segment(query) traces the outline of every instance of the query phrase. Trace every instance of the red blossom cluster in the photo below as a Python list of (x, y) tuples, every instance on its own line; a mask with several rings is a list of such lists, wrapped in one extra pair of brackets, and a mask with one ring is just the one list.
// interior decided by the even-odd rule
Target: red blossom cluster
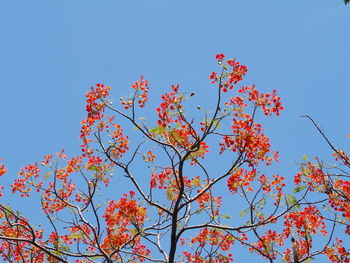
[[(0, 235), (6, 237), (11, 237), (19, 240), (23, 239), (28, 241), (35, 240), (40, 244), (43, 244), (43, 230), (39, 229), (33, 230), (30, 226), (27, 218), (23, 217), (19, 218), (10, 211), (5, 208), (1, 210), (0, 218), (2, 219), (6, 218), (7, 220), (3, 221), (0, 225)], [(30, 242), (9, 242), (5, 239), (2, 239), (0, 246), (0, 253), (4, 261), (17, 262), (30, 262), (34, 254), (36, 258), (36, 262), (40, 263), (44, 263), (45, 255), (44, 251), (42, 251), (37, 247), (31, 246)], [(14, 261), (10, 261), (10, 259)]]
[[(210, 257), (210, 262), (217, 263), (228, 263), (234, 261), (231, 253), (229, 252), (234, 243), (235, 238), (228, 234), (218, 229), (209, 228), (205, 228), (201, 229), (199, 233), (194, 237), (190, 239), (190, 243), (192, 247), (198, 246), (192, 250), (196, 251), (193, 253), (186, 251), (183, 252), (186, 260), (185, 262), (189, 262), (204, 263), (208, 262), (206, 258), (202, 256), (202, 251), (221, 251), (218, 253), (214, 253)], [(186, 243), (185, 238), (180, 241), (183, 246)]]
[[(300, 185), (302, 183), (308, 185), (310, 191), (313, 191), (317, 190), (322, 192), (326, 192), (328, 182), (328, 178), (327, 174), (323, 171), (321, 166), (317, 164), (312, 164), (309, 160), (308, 162), (302, 165), (302, 170), (294, 176), (294, 182), (296, 185)], [(315, 160), (318, 161), (318, 159)]]
[(206, 142), (202, 141), (203, 142), (200, 142), (198, 150), (192, 153), (191, 156), (191, 165), (196, 165), (197, 163), (197, 158), (199, 158), (204, 159), (205, 155), (205, 154), (209, 152), (209, 146)]
[(300, 211), (290, 212), (284, 216), (284, 224), (283, 237), (286, 239), (292, 235), (292, 249), (287, 249), (284, 253), (284, 258), (288, 263), (291, 258), (296, 257), (300, 260), (307, 259), (305, 258), (309, 257), (313, 246), (313, 235), (319, 234), (319, 233), (326, 237), (327, 234), (326, 225), (322, 216), (321, 215), (319, 210), (314, 206), (309, 206)]
[[(231, 131), (232, 135), (223, 136), (220, 146), (220, 154), (227, 150), (230, 150), (246, 157), (252, 165), (256, 165), (261, 161), (262, 161), (269, 165), (272, 161), (277, 160), (278, 153), (273, 151), (272, 156), (267, 155), (270, 153), (270, 140), (263, 132), (263, 130), (260, 124), (254, 122), (254, 116), (256, 108), (261, 108), (265, 115), (271, 116), (273, 114), (279, 115), (279, 112), (284, 109), (281, 105), (280, 98), (276, 95), (276, 91), (269, 93), (259, 93), (254, 86), (244, 86), (236, 92), (240, 95), (233, 96), (224, 104), (227, 108), (226, 109), (232, 111), (234, 116), (231, 127)], [(252, 103), (254, 110), (254, 115), (246, 114), (248, 103)]]
[(129, 149), (128, 142), (129, 144), (128, 136), (126, 136), (123, 132), (123, 130), (120, 125), (113, 122), (113, 118), (109, 118), (108, 123), (109, 121), (110, 126), (114, 128), (112, 132), (110, 134), (110, 138), (114, 141), (110, 142), (109, 153), (111, 158), (117, 159), (122, 158), (123, 154), (125, 154)]
[(158, 122), (157, 120), (158, 128), (151, 130), (152, 137), (156, 135), (164, 139), (168, 143), (181, 151), (185, 150), (190, 150), (191, 165), (195, 165), (197, 162), (197, 158), (204, 158), (205, 153), (209, 152), (209, 145), (205, 141), (201, 141), (196, 145), (197, 141), (199, 138), (198, 134), (192, 126), (193, 122), (188, 122), (185, 117), (185, 113), (182, 104), (185, 95), (179, 94), (179, 86), (171, 85), (172, 92), (161, 95), (162, 102), (156, 110), (158, 114)]
[[(6, 175), (7, 170), (4, 164), (0, 164), (0, 176), (4, 175), (5, 173)], [(1, 158), (0, 160), (1, 162)]]
[[(222, 201), (222, 196), (214, 197), (211, 191), (207, 191), (203, 193), (197, 200), (200, 209), (210, 208), (211, 209), (214, 216), (218, 216), (219, 214), (219, 208), (221, 207)], [(201, 192), (203, 188), (201, 190), (199, 189), (198, 188), (197, 193), (199, 193)]]
[(159, 189), (167, 189), (169, 185), (169, 181), (174, 175), (173, 170), (170, 168), (164, 168), (160, 173), (154, 172), (152, 173), (150, 183), (150, 187), (154, 189), (158, 188)]
[[(134, 254), (130, 260), (134, 260), (131, 262), (141, 262), (145, 261), (145, 257), (150, 254), (150, 250), (140, 243), (140, 236), (142, 227), (147, 216), (147, 210), (138, 204), (133, 198), (136, 192), (130, 191), (129, 195), (125, 194), (118, 202), (110, 201), (103, 216), (107, 225), (106, 231), (108, 232), (101, 246), (107, 251), (111, 251), (112, 252), (120, 250), (131, 245), (133, 249)], [(114, 259), (120, 260), (118, 253), (115, 253)]]
[(268, 137), (262, 132), (262, 128), (260, 124), (254, 123), (253, 119), (249, 115), (245, 115), (243, 119), (233, 119), (231, 129), (232, 135), (223, 136), (222, 140), (220, 143), (220, 154), (227, 150), (230, 150), (239, 154), (247, 158), (247, 161), (252, 165), (256, 165), (261, 161), (266, 162), (267, 165), (277, 158), (278, 154), (274, 152), (272, 157), (268, 156), (268, 154), (270, 151), (270, 141)]
[[(108, 132), (111, 139), (109, 142), (108, 154), (110, 155), (110, 158), (117, 159), (122, 157), (128, 150), (128, 137), (124, 135), (123, 130), (120, 125), (114, 123), (115, 116), (109, 117), (105, 112), (105, 108), (107, 107), (107, 103), (105, 100), (109, 94), (110, 87), (102, 84), (97, 84), (95, 89), (93, 86), (86, 96), (87, 98), (86, 104), (87, 118), (81, 122), (82, 125), (80, 137), (83, 141), (82, 147), (83, 156), (93, 154), (93, 150), (89, 145), (89, 143), (96, 141), (96, 136), (95, 139), (90, 138), (93, 132), (96, 132), (100, 134), (104, 131)], [(141, 83), (138, 83), (140, 89), (146, 91), (147, 82), (141, 78)]]
[(255, 178), (257, 174), (255, 169), (248, 171), (242, 168), (239, 168), (234, 171), (231, 175), (227, 181), (227, 184), (228, 188), (233, 194), (237, 192), (240, 188), (244, 187), (248, 187), (247, 190), (249, 191), (253, 191), (253, 188), (249, 186), (251, 183)]
[(321, 234), (325, 235), (327, 234), (325, 222), (320, 214), (320, 211), (314, 206), (309, 206), (300, 211), (290, 212), (284, 216), (285, 221), (284, 222), (284, 227), (285, 227), (283, 232), (285, 237), (289, 237), (291, 235), (292, 231), (297, 233), (300, 237), (311, 236), (311, 234), (321, 233)]
[(86, 97), (87, 98), (86, 105), (87, 118), (82, 121), (81, 124), (80, 138), (83, 140), (83, 144), (81, 146), (84, 154), (90, 154), (90, 150), (88, 146), (88, 143), (93, 141), (89, 137), (92, 133), (94, 125), (97, 121), (101, 130), (104, 126), (104, 122), (102, 122), (104, 115), (104, 108), (106, 107), (105, 102), (101, 101), (106, 98), (109, 94), (110, 87), (97, 83), (96, 87), (91, 87), (89, 92), (87, 92)]
[[(0, 163), (0, 177), (7, 173), (7, 169), (6, 169), (5, 165)], [(2, 186), (0, 186), (0, 198), (2, 195), (2, 189), (4, 189), (4, 187)], [(1, 158), (0, 161), (2, 160)]]
[(124, 108), (125, 109), (129, 109), (133, 107), (134, 103), (134, 102), (136, 99), (140, 108), (143, 108), (148, 100), (148, 93), (149, 89), (148, 85), (148, 81), (144, 79), (144, 76), (141, 76), (139, 81), (135, 81), (133, 85), (131, 85), (131, 89), (132, 87), (135, 91), (135, 92), (132, 98), (128, 98), (128, 100), (126, 100), (123, 98), (121, 98), (121, 103)]
[[(317, 191), (328, 195), (328, 201), (333, 210), (343, 213), (341, 215), (348, 220), (350, 220), (350, 201), (348, 197), (350, 194), (350, 183), (349, 181), (338, 178), (331, 179), (331, 176), (324, 171), (321, 164), (320, 160), (316, 157), (316, 163), (307, 162), (302, 164), (301, 171), (295, 175), (294, 180), (295, 185), (301, 185), (308, 186), (308, 190), (313, 191)], [(348, 226), (347, 231), (350, 235), (350, 226)]]
[[(68, 235), (58, 235), (58, 233), (54, 231), (55, 232), (51, 232), (48, 239), (48, 243), (50, 243), (54, 246), (56, 247), (64, 245), (69, 245), (73, 243), (73, 239)], [(52, 260), (54, 260), (53, 258)], [(50, 258), (49, 259), (50, 261)]]
[(251, 86), (245, 86), (238, 90), (238, 93), (245, 95), (249, 101), (254, 103), (255, 107), (259, 107), (261, 108), (265, 115), (270, 116), (274, 114), (278, 116), (280, 115), (280, 111), (284, 109), (280, 101), (280, 97), (276, 95), (276, 90), (274, 90), (270, 93), (259, 93), (259, 91), (255, 88), (255, 84)]
[[(181, 105), (183, 98), (183, 96), (178, 94), (179, 89), (179, 85), (173, 85), (171, 86), (172, 92), (170, 93), (166, 93), (161, 96), (162, 102), (156, 110), (158, 113), (159, 120), (158, 121), (158, 125), (162, 127), (167, 127), (167, 125), (173, 122), (177, 123), (182, 120), (181, 119), (181, 115), (179, 114), (182, 110), (182, 105)], [(178, 117), (178, 118), (174, 120), (172, 116), (174, 116), (173, 115)]]
[(217, 54), (216, 57), (219, 63), (223, 67), (223, 71), (220, 76), (217, 72), (212, 72), (208, 79), (210, 79), (212, 84), (219, 82), (219, 86), (222, 91), (225, 92), (234, 88), (234, 85), (241, 81), (247, 72), (247, 67), (243, 65), (242, 66), (239, 62), (234, 59), (230, 59), (225, 62), (224, 61), (225, 55), (221, 54)]
[[(113, 262), (129, 262), (160, 261), (165, 262), (228, 263), (233, 261), (232, 248), (236, 241), (271, 262), (281, 257), (285, 262), (305, 262), (314, 255), (325, 254), (331, 262), (350, 262), (350, 252), (339, 238), (332, 244), (334, 231), (330, 234), (326, 228), (328, 223), (345, 225), (345, 234), (350, 234), (350, 184), (346, 176), (330, 175), (317, 158), (315, 164), (308, 162), (302, 164), (301, 172), (294, 177), (295, 193), (306, 189), (300, 199), (285, 193), (285, 180), (284, 176), (262, 174), (261, 164), (269, 165), (278, 160), (278, 153), (271, 150), (269, 138), (265, 135), (262, 125), (256, 122), (255, 117), (260, 111), (267, 116), (279, 115), (283, 108), (275, 90), (269, 93), (260, 93), (254, 85), (236, 88), (236, 84), (242, 81), (247, 72), (247, 67), (234, 59), (226, 59), (225, 54), (217, 54), (216, 59), (221, 69), (220, 73), (214, 72), (209, 76), (211, 84), (216, 84), (218, 93), (214, 111), (206, 111), (200, 122), (185, 111), (186, 101), (193, 96), (179, 93), (179, 85), (171, 85), (171, 91), (163, 94), (157, 111), (156, 126), (148, 130), (148, 123), (136, 121), (135, 103), (142, 109), (148, 101), (148, 81), (142, 76), (131, 85), (134, 94), (120, 101), (126, 112), (112, 107), (108, 100), (110, 87), (98, 84), (87, 93), (86, 110), (88, 115), (81, 123), (82, 155), (69, 157), (63, 152), (44, 156), (39, 170), (38, 164), (28, 165), (21, 169), (19, 176), (11, 186), (13, 194), (19, 192), (22, 197), (32, 197), (31, 192), (39, 191), (43, 211), (53, 229), (45, 233), (42, 229), (33, 227), (25, 217), (0, 204), (0, 254), (5, 262), (67, 262), (70, 258), (76, 263), (91, 262), (95, 260)], [(124, 195), (118, 200), (111, 199), (104, 203), (95, 200), (103, 184), (107, 187), (111, 179), (111, 170), (118, 168), (136, 190)], [(224, 200), (218, 193), (217, 184), (227, 179), (227, 189), (238, 198), (242, 197), (246, 205), (240, 216), (249, 218), (246, 223), (237, 226), (238, 221), (229, 221), (232, 217), (219, 214)], [(115, 116), (106, 115), (108, 110), (125, 119), (143, 135), (142, 141), (130, 154), (126, 154), (133, 146), (121, 126), (115, 123)], [(206, 157), (213, 145), (219, 145), (219, 154), (228, 153), (228, 168), (207, 169)], [(344, 151), (338, 149), (334, 155), (341, 165), (350, 166), (350, 159)], [(133, 172), (133, 163), (139, 160), (145, 161), (149, 173), (145, 170)], [(323, 249), (317, 250), (316, 237), (330, 237)], [(307, 201), (307, 193), (316, 193), (326, 198), (320, 201)], [(337, 213), (336, 219), (327, 218), (320, 204), (327, 207), (329, 211)], [(6, 173), (6, 167), (0, 163), (0, 177)], [(275, 225), (283, 229), (279, 232), (274, 230)], [(101, 205), (105, 205), (104, 212), (100, 212)], [(229, 97), (223, 93), (233, 92)]]
[[(208, 188), (208, 184), (205, 180), (201, 180), (200, 176), (195, 176), (191, 178), (185, 176), (181, 179), (179, 178), (178, 171), (172, 169), (169, 167), (164, 169), (160, 172), (153, 172), (151, 176), (150, 187), (153, 189), (164, 189), (168, 200), (174, 203), (178, 197), (181, 188), (180, 181), (183, 182), (184, 190), (187, 193), (191, 193), (195, 188), (197, 194), (201, 194), (195, 199), (199, 206), (198, 211), (206, 209), (210, 209), (214, 216), (219, 216), (219, 210), (222, 201), (221, 196), (217, 197), (214, 196), (211, 191), (211, 187)], [(202, 190), (207, 189), (206, 192)]]
[(155, 162), (153, 161), (157, 158), (156, 157), (153, 153), (153, 152), (149, 150), (144, 156), (145, 163), (146, 162)]
[(267, 230), (264, 235), (260, 236), (259, 240), (255, 243), (251, 244), (251, 246), (249, 250), (252, 252), (255, 250), (262, 251), (272, 259), (276, 259), (278, 255), (276, 249), (275, 251), (275, 246), (282, 246), (284, 243), (284, 239), (282, 234), (275, 232), (277, 231)]
[[(350, 221), (350, 198), (349, 200), (350, 192), (350, 182), (345, 180), (339, 179), (335, 180), (334, 180), (332, 188), (333, 189), (329, 195), (329, 202), (332, 208), (336, 211), (337, 211), (341, 212), (343, 217)], [(347, 232), (350, 236), (350, 225), (349, 224), (347, 228)]]
[(343, 246), (343, 241), (337, 238), (335, 244), (332, 246), (327, 248), (324, 253), (328, 256), (329, 260), (334, 263), (349, 263), (350, 261), (350, 251)]
[[(334, 156), (336, 161), (341, 163), (346, 166), (349, 166), (350, 162), (350, 158), (349, 156), (344, 150), (340, 149), (338, 150), (337, 151), (333, 153), (333, 157)], [(348, 137), (350, 137), (349, 134)]]
[(22, 197), (27, 196), (25, 197), (29, 197), (29, 193), (32, 189), (31, 186), (37, 187), (39, 189), (41, 188), (42, 182), (41, 182), (34, 184), (30, 182), (32, 182), (32, 178), (38, 178), (40, 175), (40, 170), (36, 164), (33, 165), (29, 165), (25, 167), (19, 172), (18, 177), (20, 177), (21, 178), (15, 180), (13, 184), (11, 185), (13, 193), (18, 192), (16, 191), (20, 192)]

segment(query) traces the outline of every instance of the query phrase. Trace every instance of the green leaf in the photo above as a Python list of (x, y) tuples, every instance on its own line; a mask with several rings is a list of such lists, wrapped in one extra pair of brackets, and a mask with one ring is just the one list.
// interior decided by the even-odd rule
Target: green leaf
[(263, 216), (263, 214), (259, 212), (255, 212), (257, 217), (259, 217)]
[(266, 200), (267, 199), (263, 198), (259, 201), (258, 206), (261, 210), (262, 209), (265, 207), (266, 203)]
[(286, 199), (287, 197), (287, 201), (290, 206), (296, 205), (297, 208), (301, 208), (300, 207), (298, 204), (297, 199), (293, 196), (289, 194), (287, 194)]
[(243, 210), (242, 210), (239, 215), (239, 217), (243, 217), (246, 216), (248, 212), (248, 208), (247, 208)]
[(133, 229), (129, 229), (131, 230), (129, 231), (135, 235), (139, 234), (140, 233), (139, 229), (135, 228), (131, 228)]
[(69, 235), (70, 238), (74, 238), (79, 239), (84, 237), (84, 234), (77, 232), (73, 233)]
[(322, 208), (329, 212), (331, 212), (331, 209), (327, 206), (329, 205), (322, 205)]
[(304, 154), (306, 155), (303, 155), (302, 160), (304, 161), (308, 161), (308, 155)]
[(167, 191), (166, 194), (169, 201), (173, 200), (174, 196), (172, 191)]
[(302, 262), (309, 263), (311, 262), (314, 261), (314, 258), (308, 258)]
[(221, 128), (222, 126), (220, 120), (216, 119), (214, 119), (213, 122), (214, 127)]
[(227, 214), (224, 214), (220, 216), (223, 218), (226, 219), (231, 219), (231, 216)]
[(149, 130), (150, 133), (154, 133), (160, 135), (165, 132), (165, 127), (156, 126)]
[(52, 172), (50, 171), (46, 173), (43, 175), (43, 178), (47, 180), (52, 174)]
[(139, 117), (139, 120), (145, 120), (147, 118), (145, 117)]
[(59, 249), (61, 251), (70, 251), (70, 247), (66, 245), (62, 245), (64, 246), (60, 246)]
[(247, 226), (251, 225), (251, 221), (249, 220), (245, 222), (244, 225), (245, 226)]
[(294, 187), (294, 188), (293, 192), (296, 193), (297, 193), (303, 190), (308, 186), (305, 185), (301, 185), (303, 186), (298, 186)]
[(12, 207), (7, 205), (3, 205), (3, 206), (5, 209), (6, 207), (5, 213), (7, 209), (9, 212), (15, 213), (15, 212), (12, 208)]
[(99, 171), (97, 167), (93, 165), (91, 165), (90, 167), (89, 165), (89, 170), (97, 172)]

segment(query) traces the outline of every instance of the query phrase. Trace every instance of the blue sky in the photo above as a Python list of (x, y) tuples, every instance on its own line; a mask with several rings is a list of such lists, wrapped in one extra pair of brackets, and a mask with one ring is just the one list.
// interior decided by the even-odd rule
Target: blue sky
[(0, 156), (8, 167), (9, 176), (15, 176), (21, 166), (41, 160), (43, 155), (65, 149), (69, 153), (78, 153), (80, 120), (84, 117), (84, 94), (92, 84), (101, 82), (112, 86), (114, 96), (127, 95), (130, 84), (142, 74), (149, 80), (153, 94), (157, 96), (172, 84), (180, 83), (184, 90), (198, 92), (197, 103), (210, 104), (210, 96), (205, 95), (209, 88), (208, 75), (217, 68), (214, 58), (216, 53), (224, 53), (229, 57), (235, 57), (248, 67), (247, 84), (256, 84), (258, 89), (265, 91), (276, 89), (281, 96), (285, 109), (281, 116), (265, 123), (266, 133), (271, 137), (273, 148), (279, 150), (281, 155), (280, 174), (290, 178), (298, 170), (295, 164), (305, 154), (329, 158), (330, 151), (310, 123), (299, 115), (308, 114), (318, 122), (326, 134), (341, 148), (349, 150), (349, 119), (348, 108), (350, 100), (350, 55), (349, 42), (350, 8), (340, 0), (250, 1), (225, 0), (219, 1), (168, 1), (162, 0), (140, 1), (92, 0), (30, 1), (12, 1), (0, 2), (0, 53), (1, 93), (0, 114), (2, 125), (0, 132)]

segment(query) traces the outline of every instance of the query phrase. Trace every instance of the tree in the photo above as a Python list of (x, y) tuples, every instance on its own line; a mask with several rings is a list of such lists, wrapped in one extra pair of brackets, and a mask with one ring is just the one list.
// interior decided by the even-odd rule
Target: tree
[[(0, 252), (4, 261), (18, 262), (230, 262), (234, 260), (233, 246), (242, 246), (259, 255), (268, 262), (309, 262), (315, 257), (326, 256), (332, 262), (349, 262), (349, 251), (339, 237), (350, 234), (350, 192), (349, 173), (344, 170), (350, 168), (350, 160), (345, 152), (337, 149), (331, 144), (338, 166), (329, 167), (318, 159), (312, 162), (305, 158), (294, 180), (294, 189), (286, 185), (284, 177), (274, 174), (269, 176), (269, 167), (278, 160), (278, 153), (270, 150), (270, 142), (257, 118), (278, 116), (283, 108), (275, 90), (269, 93), (260, 93), (254, 85), (238, 87), (248, 69), (234, 59), (226, 60), (222, 53), (215, 56), (221, 72), (212, 72), (209, 78), (212, 88), (216, 93), (213, 111), (202, 110), (188, 103), (194, 94), (181, 93), (179, 85), (172, 85), (170, 92), (162, 94), (160, 103), (156, 110), (156, 122), (143, 118), (148, 100), (149, 82), (142, 77), (131, 86), (133, 92), (129, 97), (121, 98), (121, 105), (114, 106), (110, 97), (110, 87), (98, 84), (87, 93), (86, 118), (82, 122), (80, 137), (82, 141), (80, 156), (68, 157), (64, 151), (45, 156), (41, 163), (25, 166), (11, 186), (13, 194), (19, 193), (23, 198), (40, 198), (42, 211), (47, 220), (45, 229), (37, 225), (9, 205), (0, 203)], [(119, 200), (106, 197), (110, 185), (122, 175), (129, 181), (128, 190)], [(0, 175), (6, 174), (6, 167), (1, 164)], [(208, 157), (217, 159), (215, 167)], [(131, 139), (125, 134), (129, 134), (137, 132)], [(126, 127), (126, 121), (135, 130)], [(239, 202), (239, 208), (231, 202)], [(119, 175), (112, 176), (114, 169)], [(201, 119), (194, 118), (201, 113)]]
[(350, 3), (350, 0), (344, 0), (344, 2), (347, 6), (348, 3)]

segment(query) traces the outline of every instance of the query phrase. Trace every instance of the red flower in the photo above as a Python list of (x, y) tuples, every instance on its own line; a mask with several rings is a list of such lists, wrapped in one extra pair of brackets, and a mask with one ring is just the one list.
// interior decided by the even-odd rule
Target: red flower
[(212, 73), (209, 77), (212, 81), (211, 82), (212, 84), (218, 81), (218, 77), (216, 72), (212, 72)]
[(222, 61), (225, 57), (225, 55), (223, 54), (218, 54), (217, 53), (216, 58), (218, 61)]

